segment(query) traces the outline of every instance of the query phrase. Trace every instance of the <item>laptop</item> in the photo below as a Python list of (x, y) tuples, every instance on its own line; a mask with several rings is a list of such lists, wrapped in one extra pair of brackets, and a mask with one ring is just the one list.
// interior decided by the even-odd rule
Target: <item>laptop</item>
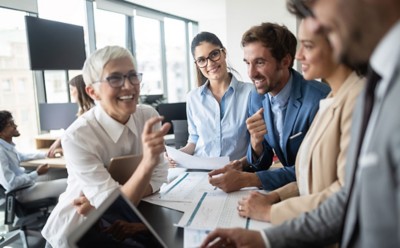
[(108, 167), (108, 170), (111, 175), (111, 177), (121, 185), (124, 185), (127, 181), (132, 175), (140, 163), (142, 159), (142, 155), (125, 155), (127, 156), (123, 156), (115, 157), (111, 158), (110, 163)]
[(72, 232), (67, 238), (69, 246), (74, 248), (77, 247), (81, 248), (88, 247), (136, 247), (140, 248), (145, 247), (167, 247), (163, 241), (134, 205), (123, 195), (119, 189), (116, 189), (104, 202), (98, 209), (90, 212), (85, 221)]

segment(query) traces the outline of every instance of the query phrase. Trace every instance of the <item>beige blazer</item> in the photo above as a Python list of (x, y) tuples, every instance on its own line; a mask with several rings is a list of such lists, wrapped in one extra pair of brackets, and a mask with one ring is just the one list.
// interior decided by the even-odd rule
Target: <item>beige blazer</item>
[[(345, 165), (350, 136), (350, 131), (352, 115), (357, 97), (364, 86), (365, 80), (359, 77), (353, 72), (345, 81), (335, 96), (334, 101), (325, 111), (321, 117), (320, 126), (315, 126), (315, 122), (313, 122), (307, 135), (313, 132), (315, 136), (311, 138), (309, 149), (304, 149), (308, 153), (306, 158), (309, 172), (308, 179), (308, 185), (309, 195), (299, 196), (299, 191), (297, 182), (290, 183), (276, 190), (280, 197), (281, 202), (273, 205), (271, 209), (271, 223), (275, 224), (279, 224), (286, 220), (294, 218), (304, 212), (310, 211), (315, 208), (331, 195), (339, 190), (344, 184)], [(299, 171), (298, 166), (300, 158), (296, 157), (296, 178), (299, 178)], [(331, 93), (326, 97), (332, 97)]]

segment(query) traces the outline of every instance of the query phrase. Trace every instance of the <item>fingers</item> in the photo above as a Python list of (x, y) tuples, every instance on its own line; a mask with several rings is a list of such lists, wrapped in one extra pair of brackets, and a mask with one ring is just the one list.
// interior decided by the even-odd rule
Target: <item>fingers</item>
[(222, 244), (224, 244), (225, 237), (228, 235), (226, 229), (217, 228), (217, 229), (212, 232), (209, 234), (208, 235), (201, 245), (202, 248), (209, 247), (222, 247)]
[(267, 132), (266, 124), (265, 123), (263, 113), (263, 108), (261, 108), (253, 115), (246, 120), (246, 125), (248, 130), (252, 137), (260, 137), (266, 134)]
[(82, 197), (79, 197), (73, 200), (73, 205), (75, 206), (79, 206), (83, 204), (84, 200), (83, 198), (85, 197), (80, 196)]
[(174, 160), (168, 156), (167, 152), (165, 152), (164, 155), (165, 160), (167, 160), (170, 168), (175, 168), (177, 164), (175, 161), (176, 160)]
[(158, 124), (164, 118), (160, 116), (156, 116), (158, 117), (153, 117), (147, 120), (144, 127), (142, 134), (143, 152), (143, 159), (148, 162), (149, 165), (153, 166), (159, 163), (159, 159), (160, 159), (159, 155), (165, 151), (165, 144), (164, 137), (168, 132), (171, 126), (171, 123), (164, 123), (159, 130), (153, 130), (154, 125)]
[(226, 172), (226, 168), (224, 166), (223, 168), (212, 170), (212, 171), (208, 173), (209, 177), (211, 177), (217, 175), (222, 174)]
[(263, 108), (260, 108), (259, 110), (246, 120), (246, 123), (249, 123), (247, 124), (255, 122), (261, 119), (263, 119), (263, 110), (264, 112)]
[(93, 207), (90, 203), (88, 199), (83, 195), (81, 195), (81, 196), (73, 200), (73, 205), (75, 208), (78, 214), (83, 215), (87, 215), (89, 212)]
[(46, 155), (46, 157), (50, 158), (54, 158), (55, 157), (55, 153), (54, 150), (49, 150)]
[(241, 161), (239, 160), (236, 160), (232, 161), (229, 165), (225, 166), (236, 170), (242, 171), (243, 170), (243, 166)]
[(143, 131), (143, 134), (148, 134), (152, 133), (153, 127), (156, 124), (160, 122), (165, 118), (161, 116), (156, 116), (154, 117), (153, 117), (147, 120), (145, 123)]
[(217, 176), (209, 177), (209, 182), (210, 184), (219, 188), (221, 187), (221, 183), (222, 185), (224, 181), (223, 175), (219, 175), (221, 176)]

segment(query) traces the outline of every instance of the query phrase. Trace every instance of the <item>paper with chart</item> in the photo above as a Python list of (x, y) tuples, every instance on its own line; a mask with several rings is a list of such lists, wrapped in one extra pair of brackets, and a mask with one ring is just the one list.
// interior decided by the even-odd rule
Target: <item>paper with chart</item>
[(177, 178), (167, 185), (162, 187), (160, 192), (147, 197), (143, 199), (144, 201), (174, 209), (185, 212), (192, 208), (192, 203), (196, 198), (197, 195), (207, 191), (214, 191), (215, 189), (208, 181), (208, 172), (185, 172), (180, 174)]
[(195, 204), (192, 204), (192, 208), (191, 211), (186, 211), (180, 221), (177, 225), (181, 227), (187, 227), (204, 230), (213, 230), (218, 227), (223, 227), (227, 228), (234, 227), (240, 227), (255, 230), (259, 230), (270, 227), (272, 225), (267, 222), (262, 222), (240, 217), (237, 210), (238, 201), (250, 192), (246, 190), (243, 190), (227, 194), (219, 190), (218, 191), (206, 192), (200, 195)]
[(166, 151), (168, 155), (168, 157), (172, 158), (178, 165), (178, 166), (190, 169), (215, 170), (213, 169), (216, 169), (221, 168), (229, 163), (229, 157), (225, 156), (226, 157), (221, 157), (205, 158), (193, 156), (186, 153), (180, 151), (174, 148), (167, 146), (166, 147)]

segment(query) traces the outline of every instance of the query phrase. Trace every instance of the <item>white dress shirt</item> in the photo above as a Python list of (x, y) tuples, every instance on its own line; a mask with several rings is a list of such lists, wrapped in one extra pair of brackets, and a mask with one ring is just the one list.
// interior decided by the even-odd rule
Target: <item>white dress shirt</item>
[[(129, 154), (141, 154), (143, 149), (141, 140), (141, 136), (146, 120), (159, 114), (152, 107), (144, 105), (137, 106), (136, 112), (132, 114), (128, 122), (124, 125), (116, 121), (106, 114), (99, 104), (77, 119), (66, 131), (62, 139), (62, 144), (68, 172), (68, 185), (65, 193), (60, 196), (59, 202), (51, 214), (42, 232), (45, 239), (50, 243), (52, 247), (68, 247), (67, 240), (68, 235), (84, 221), (85, 217), (77, 213), (72, 204), (74, 199), (78, 198), (82, 192), (94, 207), (98, 208), (102, 203), (114, 190), (120, 186), (117, 182), (112, 179), (106, 168), (109, 164), (112, 157), (121, 156)], [(161, 163), (154, 169), (150, 183), (154, 192), (159, 190), (162, 184), (167, 181), (168, 166), (164, 160), (162, 155), (160, 155)], [(160, 123), (155, 128), (160, 129)]]

